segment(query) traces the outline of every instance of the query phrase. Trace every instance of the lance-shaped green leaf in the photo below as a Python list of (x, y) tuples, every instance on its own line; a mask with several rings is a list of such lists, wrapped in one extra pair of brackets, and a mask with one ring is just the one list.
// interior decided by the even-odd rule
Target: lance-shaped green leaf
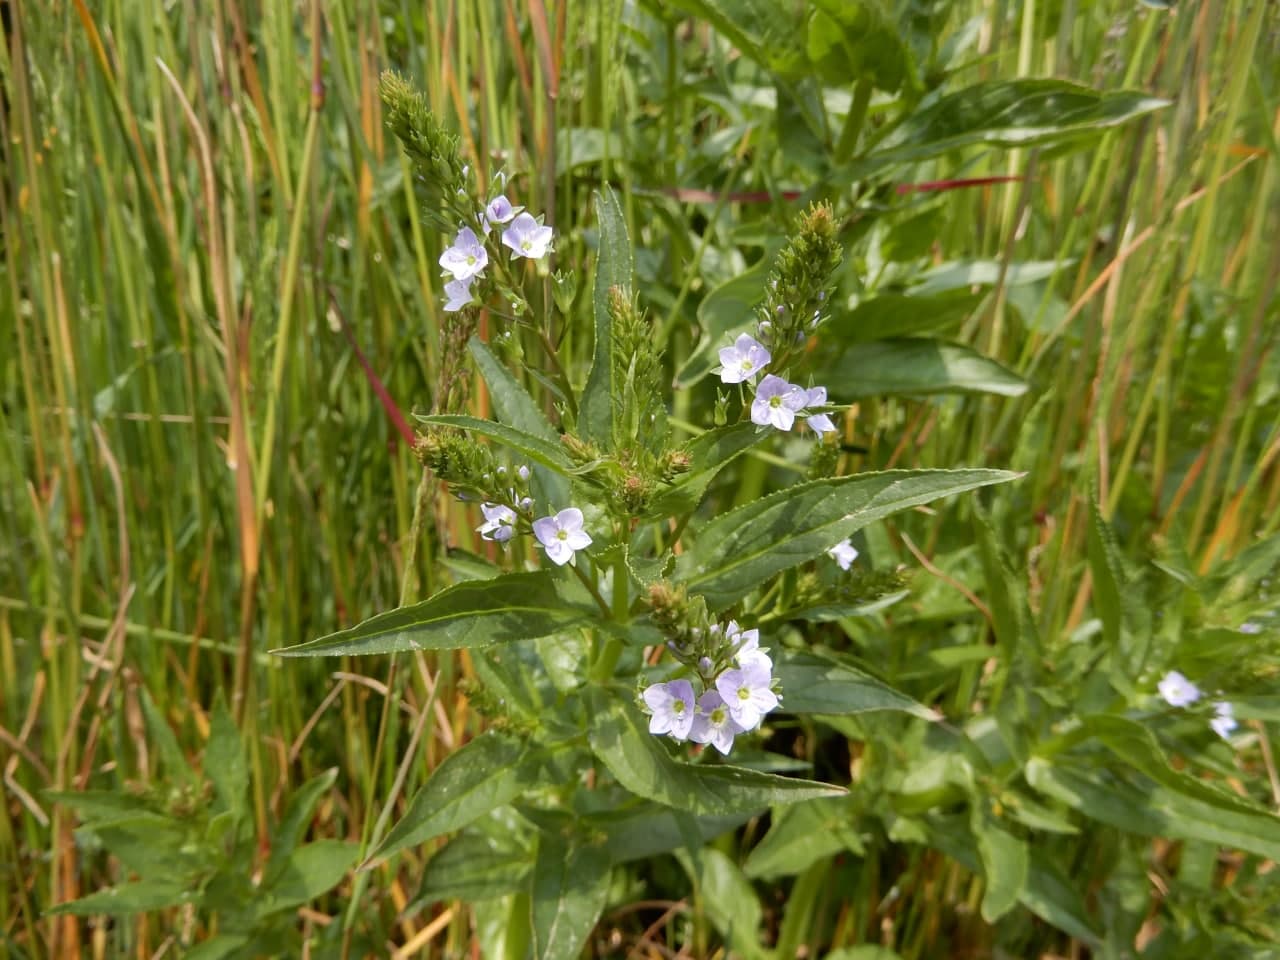
[(621, 204), (607, 183), (595, 196), (594, 203), (599, 229), (599, 246), (593, 295), (595, 336), (592, 366), (582, 395), (579, 412), (579, 431), (582, 438), (608, 449), (612, 445), (614, 395), (620, 385), (612, 384), (612, 322), (609, 309), (609, 290), (613, 287), (628, 287), (632, 286), (633, 260), (630, 240)]
[(597, 611), (580, 585), (548, 570), (504, 574), (487, 580), (465, 581), (447, 588), (424, 601), (376, 615), (355, 627), (291, 647), (274, 650), (280, 656), (330, 656), (380, 654), (415, 650), (470, 648), (545, 636), (585, 622)]
[(95, 915), (123, 915), (169, 908), (192, 902), (199, 896), (199, 891), (167, 877), (162, 880), (156, 879), (146, 879), (96, 891), (76, 900), (53, 905), (44, 912), (49, 915), (69, 914), (78, 916)]
[(574, 470), (574, 465), (559, 443), (504, 424), (463, 415), (444, 414), (440, 415), (422, 415), (417, 418), (422, 423), (453, 427), (490, 438), (511, 449), (560, 474), (567, 476)]
[(589, 735), (592, 750), (625, 788), (642, 797), (698, 814), (727, 815), (760, 810), (768, 806), (790, 803), (821, 796), (843, 795), (843, 788), (806, 780), (787, 778), (727, 765), (689, 765), (673, 759), (659, 739), (648, 733), (644, 719), (633, 704), (597, 689), (590, 692), (592, 723)]
[(1101, 92), (1073, 83), (1052, 79), (1019, 79), (975, 84), (941, 98), (910, 115), (861, 166), (881, 168), (889, 164), (919, 161), (974, 144), (1020, 147), (1094, 137), (1111, 128), (1168, 106), (1170, 102), (1136, 91)]
[(895, 337), (909, 337), (932, 333), (957, 326), (975, 310), (986, 294), (961, 288), (930, 295), (898, 293), (885, 293), (864, 300), (848, 313), (838, 313), (819, 330), (822, 339), (844, 342), (866, 342)]
[(937, 719), (935, 714), (928, 708), (879, 680), (847, 660), (813, 653), (783, 651), (776, 658), (774, 675), (779, 681), (782, 699), (781, 709), (790, 713), (851, 714), (887, 710), (904, 712), (929, 720)]
[(610, 860), (603, 848), (566, 841), (558, 835), (544, 834), (540, 836), (531, 887), (531, 920), (534, 942), (534, 956), (542, 960), (568, 960), (579, 956), (607, 901)]
[(270, 888), (263, 890), (254, 908), (257, 917), (264, 917), (274, 913), (295, 908), (324, 894), (337, 885), (353, 866), (359, 854), (359, 844), (334, 840), (320, 840), (297, 849), (288, 856)]
[(828, 386), (833, 402), (844, 402), (864, 397), (888, 395), (927, 395), (943, 393), (987, 393), (1005, 396), (1018, 396), (1026, 392), (1028, 384), (1014, 372), (964, 345), (928, 338), (902, 338), (856, 344), (843, 352), (817, 377)]
[(999, 825), (992, 817), (975, 807), (971, 816), (971, 828), (975, 835), (977, 849), (981, 859), (986, 887), (981, 906), (982, 917), (989, 923), (994, 923), (1017, 904), (1026, 884), (1030, 858), (1026, 843)]
[(861, 855), (865, 850), (856, 826), (859, 804), (858, 797), (845, 797), (818, 799), (792, 805), (775, 812), (768, 832), (752, 851), (745, 864), (747, 877), (757, 878), (799, 874), (820, 859), (845, 850)]
[(419, 845), (437, 836), (456, 830), (510, 801), (535, 783), (541, 764), (538, 754), (517, 738), (491, 732), (478, 737), (448, 756), (434, 771), (410, 803), (409, 809), (371, 856), (367, 865), (373, 865), (408, 847)]
[(524, 887), (532, 866), (532, 854), (516, 845), (499, 844), (486, 836), (465, 832), (450, 841), (430, 858), (424, 873), (419, 896), (428, 902), (446, 899), (484, 900), (507, 895)]
[(715, 518), (701, 529), (696, 545), (682, 556), (676, 572), (688, 584), (689, 592), (704, 595), (711, 611), (723, 609), (775, 574), (819, 556), (860, 529), (895, 512), (961, 492), (1017, 478), (1018, 474), (997, 470), (941, 470), (891, 471), (814, 481), (784, 489)]

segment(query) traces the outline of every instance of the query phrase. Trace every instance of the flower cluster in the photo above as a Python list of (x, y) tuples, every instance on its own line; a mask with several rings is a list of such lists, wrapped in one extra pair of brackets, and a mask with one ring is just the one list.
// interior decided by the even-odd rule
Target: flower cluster
[[(1166, 673), (1157, 685), (1158, 694), (1171, 706), (1177, 708), (1188, 707), (1202, 698), (1203, 694), (1199, 687), (1177, 670)], [(1229, 740), (1230, 736), (1239, 726), (1235, 718), (1233, 705), (1227, 701), (1214, 701), (1214, 717), (1208, 722), (1213, 731), (1224, 740)]]
[[(805, 388), (772, 374), (767, 374), (755, 386), (755, 394), (750, 407), (750, 419), (759, 426), (771, 426), (784, 431), (791, 430), (798, 416), (820, 436), (837, 430), (828, 414), (817, 409), (827, 404), (827, 389), (821, 386)], [(773, 361), (770, 351), (745, 332), (738, 337), (734, 344), (719, 351), (721, 364), (720, 379), (725, 384), (755, 383), (755, 378)]]
[[(649, 731), (656, 735), (669, 735), (677, 740), (713, 745), (723, 754), (728, 754), (735, 737), (758, 727), (766, 714), (780, 704), (772, 674), (772, 660), (760, 646), (758, 629), (743, 630), (731, 619), (726, 625), (712, 624), (704, 631), (695, 629), (695, 638), (716, 649), (702, 652), (694, 666), (696, 678), (703, 691), (698, 695), (693, 680), (678, 679), (651, 685), (642, 692), (641, 698), (650, 715)], [(679, 658), (682, 651), (673, 643), (668, 645)]]
[(510, 256), (538, 260), (550, 253), (553, 229), (541, 223), (521, 207), (513, 206), (505, 195), (500, 195), (489, 202), (476, 216), (476, 224), (480, 231), (480, 235), (469, 225), (459, 229), (451, 246), (444, 251), (439, 260), (444, 276), (451, 278), (445, 284), (446, 302), (444, 308), (447, 312), (455, 312), (469, 305), (475, 297), (471, 288), (474, 281), (483, 274), (490, 261), (484, 241), (493, 230), (501, 229), (501, 244), (509, 250)]

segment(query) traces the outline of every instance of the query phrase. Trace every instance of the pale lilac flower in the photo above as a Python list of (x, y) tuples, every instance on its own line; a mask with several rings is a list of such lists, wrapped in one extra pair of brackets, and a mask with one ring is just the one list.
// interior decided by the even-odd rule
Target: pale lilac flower
[(503, 232), (502, 241), (517, 256), (533, 259), (540, 259), (548, 253), (553, 233), (552, 228), (538, 223), (533, 216), (525, 212), (516, 216), (509, 227)]
[(532, 527), (535, 536), (545, 549), (549, 558), (558, 565), (563, 565), (573, 559), (575, 551), (584, 549), (593, 542), (590, 536), (582, 529), (584, 520), (581, 510), (571, 507), (560, 511), (555, 515), (538, 519), (533, 522)]
[(718, 350), (722, 368), (720, 375), (721, 381), (728, 384), (740, 383), (752, 378), (763, 370), (771, 360), (771, 356), (767, 349), (746, 333), (740, 334), (733, 345)]
[(516, 216), (516, 211), (504, 194), (493, 199), (486, 207), (483, 214), (486, 224), (503, 224), (508, 222)]
[(523, 464), (517, 468), (517, 474), (522, 482), (526, 482), (530, 479), (530, 468), (526, 465)]
[(714, 745), (724, 756), (729, 753), (735, 736), (746, 731), (732, 719), (726, 704), (718, 692), (711, 690), (703, 694), (698, 703), (698, 711), (694, 718), (689, 736), (694, 742)]
[(1248, 635), (1256, 635), (1262, 633), (1262, 625), (1254, 621), (1247, 621), (1239, 627), (1239, 632)]
[(443, 309), (447, 312), (456, 312), (470, 304), (473, 298), (470, 288), (473, 278), (451, 280), (445, 284), (444, 289), (447, 299)]
[(735, 620), (730, 620), (725, 628), (725, 637), (735, 648), (733, 656), (736, 664), (741, 669), (753, 664), (763, 666), (766, 671), (772, 671), (772, 660), (759, 645), (759, 629), (742, 630)]
[(482, 503), (480, 507), (486, 521), (477, 530), (484, 539), (502, 543), (509, 541), (514, 535), (514, 525), (517, 519), (515, 512), (510, 508), (504, 505), (489, 503)]
[(828, 550), (827, 554), (839, 565), (842, 570), (848, 571), (859, 554), (858, 550), (852, 546), (850, 539), (847, 538)]
[(804, 389), (773, 375), (766, 375), (758, 386), (751, 408), (751, 421), (760, 426), (771, 425), (781, 430), (788, 431), (792, 428), (797, 412), (804, 408), (807, 395)]
[(457, 234), (453, 245), (444, 251), (439, 260), (439, 265), (457, 281), (468, 281), (482, 272), (487, 265), (488, 257), (483, 245), (469, 227), (463, 227)]
[[(828, 414), (822, 413), (807, 415), (805, 423), (821, 436), (828, 432), (835, 432), (837, 429)], [(809, 389), (806, 393), (806, 407), (814, 407), (823, 405), (827, 403), (827, 389), (820, 386)]]
[(1215, 717), (1209, 722), (1211, 727), (1217, 735), (1224, 739), (1229, 739), (1230, 734), (1237, 729), (1238, 723), (1234, 717), (1233, 705), (1229, 702), (1223, 701), (1214, 702)]
[(693, 686), (686, 679), (651, 685), (643, 691), (642, 698), (651, 711), (649, 731), (653, 735), (669, 734), (677, 740), (684, 740), (689, 738), (696, 711)]
[(764, 715), (778, 705), (779, 700), (770, 687), (770, 670), (759, 662), (748, 664), (739, 669), (727, 669), (716, 679), (716, 688), (726, 705), (734, 722), (747, 731), (758, 726)]
[(1176, 707), (1186, 707), (1201, 698), (1201, 691), (1183, 675), (1177, 671), (1169, 671), (1158, 684), (1159, 695), (1171, 706)]

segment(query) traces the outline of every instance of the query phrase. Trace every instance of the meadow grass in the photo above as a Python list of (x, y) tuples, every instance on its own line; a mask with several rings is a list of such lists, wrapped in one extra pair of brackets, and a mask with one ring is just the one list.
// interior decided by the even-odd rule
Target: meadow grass
[[(673, 371), (692, 352), (697, 304), (710, 286), (741, 268), (735, 245), (754, 251), (795, 212), (782, 195), (775, 136), (733, 100), (763, 93), (726, 88), (733, 52), (710, 29), (657, 3), (586, 0), (212, 2), (8, 0), (9, 42), (0, 56), (4, 95), (3, 286), (0, 301), (0, 763), (0, 952), (17, 957), (176, 956), (195, 920), (177, 909), (104, 925), (42, 911), (120, 879), (106, 857), (76, 849), (74, 815), (44, 792), (147, 784), (157, 767), (140, 712), (146, 690), (192, 759), (204, 748), (214, 696), (224, 695), (245, 734), (260, 843), (298, 784), (333, 766), (340, 772), (313, 825), (314, 835), (371, 841), (441, 760), (477, 728), (467, 654), (281, 662), (266, 651), (334, 631), (450, 582), (442, 544), (478, 549), (469, 511), (436, 495), (413, 532), (421, 471), (373, 385), (381, 384), (403, 413), (431, 408), (441, 366), (439, 237), (410, 197), (410, 168), (384, 126), (377, 77), (390, 66), (419, 84), (484, 180), (502, 164), (519, 198), (557, 227), (558, 263), (590, 276), (593, 188), (613, 184), (652, 276), (643, 304), (662, 321)], [(1046, 261), (1060, 266), (1051, 282), (1001, 283), (958, 336), (1029, 380), (1025, 396), (867, 400), (853, 428), (865, 467), (987, 465), (1027, 471), (994, 516), (1020, 552), (1040, 636), (1066, 638), (1096, 615), (1086, 557), (1092, 487), (1133, 563), (1161, 543), (1202, 573), (1280, 526), (1280, 421), (1276, 421), (1280, 97), (1275, 6), (1234, 0), (1157, 9), (1136, 4), (988, 0), (953, 4), (949, 24), (977, 30), (963, 73), (970, 79), (1057, 76), (1169, 98), (1172, 107), (1104, 136), (1091, 151), (971, 150), (921, 168), (919, 179), (1015, 175), (1017, 182), (902, 196), (929, 217), (933, 257), (996, 264)], [(982, 881), (932, 850), (911, 854), (891, 902), (880, 865), (868, 860), (848, 898), (831, 898), (818, 875), (797, 881), (776, 929), (780, 945), (855, 944), (891, 920), (887, 942), (905, 958), (928, 957), (939, 917), (967, 904), (969, 955), (984, 956), (992, 934), (973, 913)], [(344, 929), (350, 950), (461, 956), (485, 921), (459, 905), (412, 912), (423, 853), (357, 875), (298, 917), (307, 930)], [(919, 521), (905, 544), (922, 565), (957, 534), (943, 515)], [(561, 355), (575, 380), (585, 376), (591, 331), (564, 329)], [(939, 700), (964, 706), (977, 695), (981, 662), (961, 666)], [(685, 906), (695, 956), (711, 941), (710, 922), (697, 903)], [(771, 464), (758, 458), (742, 470), (740, 501), (763, 488)], [(602, 929), (630, 930), (626, 905), (607, 912)], [(687, 392), (674, 412), (686, 422), (704, 416)], [(618, 895), (622, 905), (650, 895), (640, 882)], [(1272, 735), (1257, 723), (1268, 765)]]

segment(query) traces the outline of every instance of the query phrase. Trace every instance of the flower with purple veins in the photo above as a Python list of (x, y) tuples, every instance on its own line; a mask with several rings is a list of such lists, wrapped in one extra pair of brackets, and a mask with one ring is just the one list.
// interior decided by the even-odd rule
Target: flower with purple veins
[(470, 304), (473, 298), (470, 287), (473, 278), (451, 280), (445, 284), (444, 289), (447, 299), (443, 309), (447, 312), (456, 312)]
[(532, 527), (535, 536), (545, 549), (548, 557), (558, 565), (563, 565), (573, 559), (575, 551), (584, 549), (592, 543), (592, 539), (583, 529), (584, 518), (581, 510), (571, 507), (560, 511), (553, 516), (544, 517), (534, 521)]
[(649, 733), (656, 735), (669, 734), (677, 740), (689, 739), (696, 712), (694, 691), (691, 683), (685, 679), (651, 685), (642, 692), (642, 698), (651, 711)]
[(746, 333), (740, 334), (733, 345), (719, 350), (719, 357), (723, 368), (720, 374), (721, 381), (728, 384), (741, 383), (753, 377), (763, 370), (772, 359), (768, 350)]
[(548, 253), (553, 234), (552, 228), (538, 223), (531, 214), (524, 212), (515, 217), (508, 228), (503, 232), (502, 241), (517, 256), (533, 259), (540, 259)]
[(789, 431), (794, 424), (796, 414), (805, 407), (807, 400), (807, 391), (774, 375), (766, 375), (758, 386), (751, 408), (751, 421), (760, 426), (773, 426), (780, 430)]
[(1199, 688), (1178, 671), (1169, 671), (1157, 684), (1159, 694), (1171, 707), (1185, 707), (1197, 701), (1202, 696)]
[(696, 743), (713, 745), (723, 755), (727, 755), (730, 751), (735, 736), (746, 731), (732, 718), (727, 705), (719, 693), (712, 689), (703, 694), (698, 703), (698, 708), (688, 737)]
[(480, 507), (486, 521), (477, 530), (484, 539), (502, 543), (509, 541), (514, 535), (514, 525), (517, 519), (515, 512), (507, 506), (493, 503), (482, 503)]
[(837, 563), (842, 570), (848, 571), (859, 554), (858, 550), (852, 546), (850, 539), (847, 538), (825, 552)]
[(516, 210), (504, 195), (500, 195), (490, 202), (484, 210), (484, 217), (487, 224), (503, 224), (508, 222), (516, 216)]
[(745, 730), (750, 730), (758, 726), (765, 714), (778, 706), (779, 700), (771, 688), (770, 670), (761, 663), (756, 662), (745, 664), (742, 668), (725, 670), (716, 680), (716, 688), (726, 705), (734, 722)]
[(1234, 717), (1233, 705), (1229, 702), (1223, 701), (1218, 701), (1213, 704), (1216, 716), (1210, 721), (1210, 726), (1217, 735), (1224, 739), (1229, 739), (1230, 734), (1237, 729), (1238, 723)]
[(444, 251), (439, 260), (439, 265), (457, 281), (468, 281), (482, 272), (487, 265), (488, 257), (484, 247), (470, 227), (463, 227), (457, 234), (453, 245)]

